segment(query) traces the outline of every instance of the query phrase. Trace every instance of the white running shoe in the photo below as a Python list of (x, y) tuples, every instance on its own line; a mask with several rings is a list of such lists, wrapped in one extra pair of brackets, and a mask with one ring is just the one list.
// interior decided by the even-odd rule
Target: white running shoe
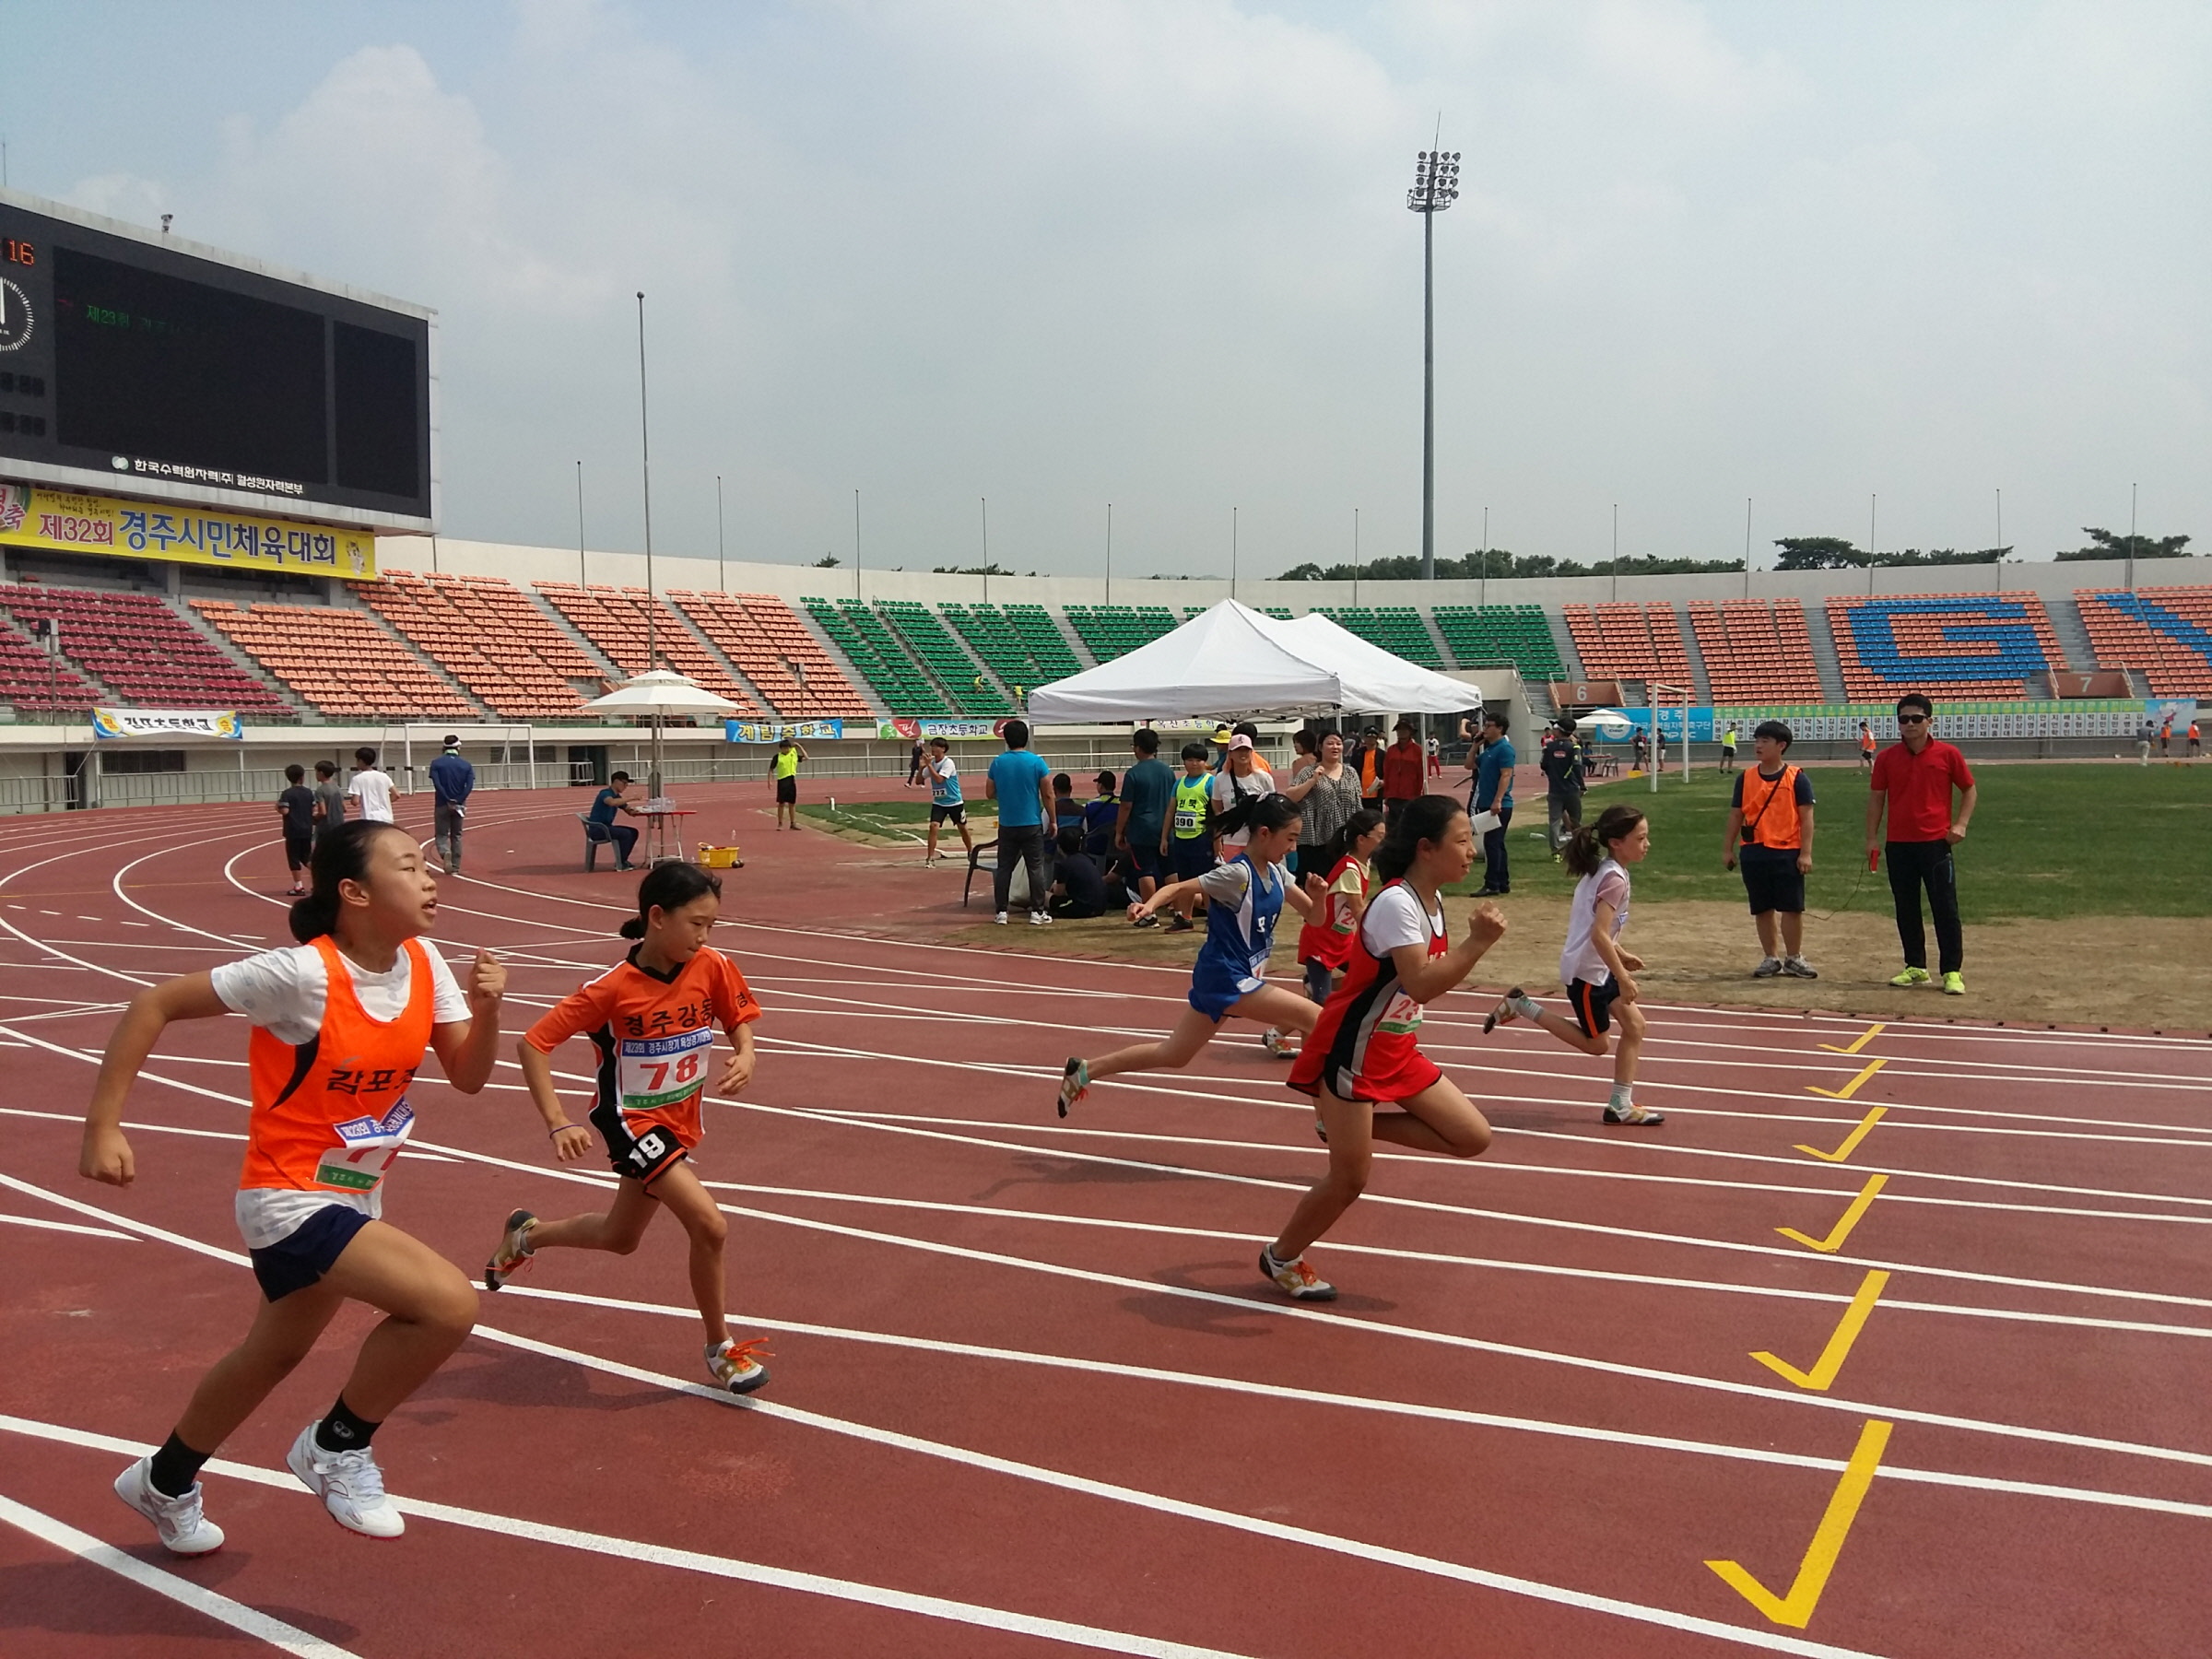
[(1281, 1059), (1295, 1059), (1299, 1052), (1299, 1043), (1284, 1032), (1272, 1028), (1263, 1032), (1261, 1043), (1265, 1052), (1272, 1057)]
[(1784, 965), (1783, 959), (1769, 956), (1762, 958), (1751, 971), (1751, 977), (1761, 979), (1776, 977), (1783, 972)]
[(202, 1509), (203, 1487), (197, 1480), (184, 1495), (171, 1498), (154, 1488), (150, 1480), (150, 1455), (129, 1465), (113, 1482), (113, 1490), (124, 1501), (154, 1523), (161, 1545), (171, 1553), (185, 1557), (204, 1555), (220, 1548), (226, 1538), (221, 1529), (205, 1519)]
[(1030, 920), (1032, 925), (1048, 925), (1052, 923), (1053, 919), (1047, 912), (1031, 911)]
[(1321, 1279), (1301, 1257), (1292, 1263), (1284, 1263), (1275, 1258), (1270, 1246), (1263, 1249), (1260, 1259), (1260, 1271), (1291, 1300), (1302, 1301), (1335, 1300), (1337, 1293), (1334, 1286)]
[(1004, 926), (1008, 925), (1009, 920), (1008, 912), (1000, 910), (994, 914), (994, 921), (996, 925)]
[(765, 1338), (751, 1338), (741, 1342), (726, 1338), (720, 1344), (707, 1347), (705, 1351), (708, 1372), (718, 1385), (735, 1394), (749, 1394), (768, 1382), (770, 1373), (758, 1356), (766, 1354)]
[(1781, 971), (1786, 976), (1801, 979), (1818, 979), (1818, 972), (1802, 955), (1784, 958), (1781, 965)]
[(386, 1495), (381, 1472), (371, 1447), (334, 1453), (320, 1447), (315, 1441), (315, 1424), (311, 1423), (297, 1438), (287, 1455), (288, 1468), (312, 1492), (319, 1496), (334, 1520), (347, 1529), (373, 1538), (397, 1538), (405, 1533), (404, 1518)]

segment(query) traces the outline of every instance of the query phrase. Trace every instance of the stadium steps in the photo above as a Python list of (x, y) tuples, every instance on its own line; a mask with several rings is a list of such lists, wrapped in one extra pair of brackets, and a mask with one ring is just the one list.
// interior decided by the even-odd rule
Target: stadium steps
[(504, 719), (461, 680), (359, 598), (349, 584), (338, 584), (346, 599), (327, 608), (348, 611), (364, 618), (376, 630), (394, 641), (403, 652), (488, 722), (499, 722)]
[(241, 671), (261, 681), (295, 711), (296, 715), (305, 712), (309, 706), (290, 687), (261, 668), (252, 656), (241, 649), (222, 631), (194, 611), (187, 602), (174, 598), (165, 598), (164, 603), (188, 627)]
[(2099, 664), (2077, 600), (2071, 596), (2053, 594), (2045, 597), (2045, 608), (2059, 645), (2068, 664), (2083, 672), (2103, 665)]
[(56, 661), (11, 615), (0, 612), (0, 700), (20, 710), (75, 711), (117, 702), (111, 689), (64, 653)]
[(611, 685), (626, 676), (563, 612), (533, 586), (524, 586), (522, 591), (539, 612), (549, 619), (555, 629), (572, 643), (589, 661), (597, 665), (597, 672)]
[(1696, 629), (1687, 625), (1688, 618), (1678, 609), (1677, 615), (1678, 630), (1683, 640), (1696, 695), (1694, 701), (1697, 706), (1711, 707), (1713, 701), (1711, 680)]
[(810, 607), (814, 604), (829, 601), (802, 600), (794, 603), (787, 602), (788, 607), (803, 628), (821, 649), (878, 721), (895, 718), (895, 712), (881, 692), (823, 626)]
[(665, 591), (661, 596), (664, 610), (676, 617), (679, 624), (716, 666), (742, 689), (758, 710), (772, 718), (780, 717), (776, 706), (725, 651), (693, 620), (681, 606), (674, 603)]
[(879, 601), (873, 608), (877, 618), (924, 673), (936, 683), (960, 718), (1004, 718), (1020, 712), (1009, 689), (963, 639), (929, 606), (913, 601)]
[(1582, 663), (1571, 630), (1566, 622), (1563, 611), (1559, 605), (1547, 605), (1544, 608), (1545, 622), (1552, 638), (1561, 668), (1560, 679), (1564, 681), (1581, 681), (1590, 677)]
[(1437, 654), (1433, 665), (1440, 672), (1454, 665), (1455, 660), (1430, 609), (1416, 607), (1416, 616)]
[(1831, 629), (1831, 618), (1825, 606), (1816, 601), (1806, 605), (1807, 633), (1814, 663), (1819, 677), (1823, 702), (1831, 706), (1845, 704), (1849, 700), (1845, 695), (1841, 659)]

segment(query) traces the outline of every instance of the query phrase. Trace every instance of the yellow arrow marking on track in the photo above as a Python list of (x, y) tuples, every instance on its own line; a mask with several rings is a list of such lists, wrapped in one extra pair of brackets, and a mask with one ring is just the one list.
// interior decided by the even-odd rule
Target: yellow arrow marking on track
[(1877, 1173), (1871, 1176), (1862, 1190), (1853, 1200), (1826, 1239), (1818, 1241), (1791, 1228), (1777, 1228), (1775, 1231), (1817, 1252), (1831, 1253), (1839, 1250), (1887, 1182), (1888, 1175)]
[(1855, 1055), (1865, 1044), (1885, 1029), (1884, 1023), (1877, 1022), (1848, 1045), (1841, 1047), (1825, 1043), (1817, 1045), (1829, 1052)]
[(1771, 1352), (1756, 1351), (1748, 1356), (1802, 1389), (1824, 1392), (1831, 1386), (1887, 1283), (1890, 1274), (1882, 1270), (1869, 1270), (1810, 1372), (1800, 1371)]
[(1807, 1086), (1808, 1091), (1840, 1100), (1849, 1100), (1862, 1086), (1887, 1064), (1886, 1059), (1877, 1058), (1869, 1063), (1840, 1090), (1831, 1090), (1814, 1086)]
[(1887, 1108), (1878, 1106), (1872, 1109), (1850, 1133), (1835, 1151), (1826, 1152), (1804, 1144), (1797, 1144), (1794, 1149), (1820, 1159), (1838, 1163), (1847, 1160), (1871, 1130), (1886, 1114)]
[(1865, 1428), (1786, 1595), (1776, 1596), (1735, 1560), (1707, 1560), (1705, 1564), (1771, 1622), (1799, 1630), (1807, 1627), (1881, 1459), (1893, 1426), (1888, 1422), (1870, 1418)]

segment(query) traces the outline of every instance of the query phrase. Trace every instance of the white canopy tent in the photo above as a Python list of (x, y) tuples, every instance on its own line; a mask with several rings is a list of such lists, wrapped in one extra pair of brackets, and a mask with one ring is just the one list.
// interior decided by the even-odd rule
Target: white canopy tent
[(1160, 638), (1106, 664), (1030, 690), (1028, 700), (1030, 719), (1042, 724), (1083, 724), (1208, 717), (1230, 713), (1287, 717), (1331, 712), (1453, 713), (1480, 704), (1477, 688), (1403, 661), (1316, 615), (1282, 623), (1229, 598)]

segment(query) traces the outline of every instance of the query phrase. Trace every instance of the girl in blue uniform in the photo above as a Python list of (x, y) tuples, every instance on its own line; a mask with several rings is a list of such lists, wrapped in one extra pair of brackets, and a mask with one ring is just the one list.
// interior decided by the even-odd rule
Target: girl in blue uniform
[(1235, 857), (1193, 878), (1160, 888), (1150, 899), (1129, 907), (1133, 922), (1200, 893), (1207, 899), (1207, 934), (1194, 965), (1187, 1008), (1165, 1041), (1132, 1045), (1095, 1060), (1068, 1059), (1057, 1099), (1060, 1116), (1083, 1099), (1095, 1079), (1130, 1071), (1179, 1068), (1190, 1063), (1230, 1015), (1258, 1022), (1273, 1030), (1312, 1031), (1321, 1010), (1288, 987), (1267, 984), (1265, 975), (1277, 920), (1286, 902), (1302, 917), (1311, 917), (1318, 901), (1296, 885), (1287, 867), (1301, 824), (1297, 804), (1277, 794), (1252, 802), (1243, 819), (1251, 838)]

